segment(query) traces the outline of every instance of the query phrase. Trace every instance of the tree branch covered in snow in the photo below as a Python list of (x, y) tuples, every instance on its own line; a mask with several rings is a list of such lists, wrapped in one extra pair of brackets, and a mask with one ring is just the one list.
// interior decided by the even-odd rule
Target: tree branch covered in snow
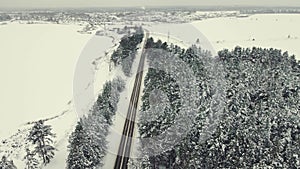
[[(300, 62), (296, 60), (294, 56), (289, 56), (287, 52), (283, 53), (279, 50), (275, 49), (250, 48), (244, 49), (237, 47), (232, 51), (227, 50), (219, 51), (217, 58), (210, 57), (210, 53), (193, 46), (186, 50), (172, 44), (168, 46), (160, 41), (156, 42), (149, 38), (146, 47), (151, 48), (163, 48), (171, 53), (175, 57), (179, 57), (192, 68), (197, 77), (197, 82), (200, 97), (196, 99), (198, 108), (195, 121), (187, 135), (178, 144), (158, 155), (148, 157), (146, 153), (142, 162), (148, 166), (139, 165), (143, 168), (156, 168), (160, 165), (170, 168), (300, 168), (300, 106)], [(155, 88), (163, 90), (167, 95), (170, 102), (179, 102), (180, 98), (171, 95), (175, 89), (167, 86), (176, 86), (176, 81), (172, 81), (164, 72), (149, 69), (145, 82), (142, 110), (140, 119), (139, 131), (142, 138), (153, 137), (165, 130), (169, 125), (181, 125), (172, 123), (172, 118), (180, 107), (173, 107), (172, 114), (166, 113), (168, 106), (154, 115), (155, 119), (150, 122), (146, 120), (149, 115), (150, 105), (151, 98), (149, 93)], [(211, 131), (206, 126), (211, 125), (208, 117), (212, 116), (216, 107), (213, 99), (217, 93), (216, 89), (224, 92), (224, 96), (219, 99), (225, 103), (221, 110), (221, 120), (214, 124), (215, 130)], [(224, 85), (220, 87), (218, 77), (224, 80)], [(203, 137), (209, 131), (211, 137)], [(143, 149), (148, 145), (142, 145), (141, 151), (143, 155)]]
[(33, 144), (34, 148), (33, 153), (34, 155), (38, 155), (41, 158), (44, 165), (48, 164), (50, 161), (54, 156), (55, 147), (53, 145), (53, 139), (55, 136), (56, 135), (52, 133), (52, 127), (49, 125), (45, 125), (43, 120), (40, 121), (36, 122), (32, 128), (28, 136), (28, 141), (29, 141)]

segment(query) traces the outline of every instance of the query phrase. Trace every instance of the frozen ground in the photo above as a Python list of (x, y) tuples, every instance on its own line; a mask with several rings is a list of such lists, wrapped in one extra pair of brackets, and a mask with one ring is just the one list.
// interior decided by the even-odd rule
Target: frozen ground
[[(150, 31), (150, 33), (153, 35), (160, 38), (160, 39), (170, 43), (172, 43), (185, 47), (190, 46), (195, 43), (198, 38), (201, 39), (201, 44), (202, 48), (211, 51), (215, 54), (216, 53), (214, 50), (213, 46), (209, 42), (202, 32), (194, 26), (192, 24), (188, 23), (176, 24), (168, 23), (166, 24), (148, 24), (150, 25), (145, 27)], [(154, 39), (157, 40), (157, 39), (158, 38)]]
[(299, 46), (300, 42), (300, 14), (259, 14), (244, 18), (228, 17), (230, 18), (217, 18), (194, 22), (191, 24), (194, 26), (206, 36), (211, 43), (217, 52), (218, 51), (227, 48), (231, 49), (238, 45), (245, 47), (252, 47), (254, 46), (270, 48), (270, 47), (282, 49), (284, 51), (289, 51), (289, 54), (295, 54), (296, 58), (300, 59), (300, 50)]
[(44, 24), (30, 25), (13, 23), (6, 25), (0, 26), (0, 44), (1, 48), (0, 53), (0, 75), (1, 79), (0, 96), (0, 112), (1, 116), (0, 125), (0, 138), (6, 137), (16, 131), (19, 126), (26, 122), (59, 114), (72, 98), (72, 88), (73, 74), (77, 59), (85, 45), (91, 37), (91, 35), (85, 35), (75, 32), (81, 27), (77, 26), (64, 25)]
[(214, 55), (220, 50), (227, 48), (231, 49), (238, 45), (245, 47), (251, 47), (255, 46), (262, 47), (268, 47), (278, 48), (287, 51), (291, 54), (295, 54), (296, 58), (300, 59), (300, 48), (298, 47), (300, 43), (300, 14), (258, 14), (246, 18), (228, 17), (214, 18), (190, 23), (178, 24), (148, 24), (147, 29), (149, 29), (151, 33), (158, 34), (164, 34), (164, 38), (169, 36), (179, 42), (189, 45), (194, 44), (199, 37), (201, 47), (211, 51)]
[[(57, 136), (55, 145), (58, 150), (53, 160), (46, 168), (65, 168), (65, 162), (67, 154), (68, 137), (78, 119), (73, 100), (73, 80), (78, 61), (83, 58), (88, 67), (88, 73), (94, 77), (88, 81), (82, 78), (84, 88), (79, 88), (78, 95), (82, 94), (86, 90), (93, 86), (88, 83), (95, 83), (92, 89), (93, 94), (86, 103), (86, 107), (92, 104), (105, 82), (114, 76), (109, 70), (109, 54), (105, 56), (105, 52), (110, 53), (114, 45), (111, 38), (77, 33), (81, 28), (80, 26), (68, 25), (42, 24), (27, 25), (25, 24), (12, 23), (0, 26), (0, 44), (1, 48), (0, 53), (0, 74), (2, 78), (0, 88), (0, 113), (1, 117), (0, 122), (0, 140), (5, 139), (17, 132), (17, 129), (26, 128), (25, 123), (31, 121), (55, 116), (61, 114), (63, 115), (45, 123), (53, 125), (53, 131)], [(18, 156), (11, 156), (18, 167), (23, 167), (21, 160), (23, 155)], [(9, 150), (8, 144), (0, 144), (2, 150)], [(22, 136), (18, 137), (12, 141), (22, 141)]]
[[(83, 50), (78, 61), (83, 57), (87, 66), (88, 74), (83, 74), (80, 78), (82, 85), (78, 92), (78, 97), (84, 97), (85, 102), (80, 104), (83, 104), (86, 112), (88, 111), (101, 92), (103, 86), (106, 81), (111, 80), (116, 76), (117, 69), (110, 71), (110, 66), (109, 62), (110, 56), (110, 52), (112, 52), (112, 44), (110, 39), (106, 37), (94, 36), (96, 37), (91, 38)], [(64, 132), (58, 140), (58, 142), (56, 145), (58, 150), (54, 158), (51, 163), (46, 166), (45, 169), (62, 168), (66, 168), (66, 160), (68, 153), (67, 147), (68, 145), (68, 139), (78, 119), (78, 111), (77, 106), (73, 105), (72, 110), (69, 111), (74, 115), (68, 116), (66, 115), (59, 120), (54, 120), (52, 124), (55, 129), (60, 129), (55, 132), (61, 133), (62, 128)], [(94, 91), (93, 95), (86, 96), (85, 94), (88, 89)], [(69, 119), (74, 119), (68, 125), (65, 121)], [(91, 79), (87, 78), (89, 75), (93, 75)], [(105, 52), (109, 53), (104, 56)], [(74, 102), (71, 103), (74, 104)]]

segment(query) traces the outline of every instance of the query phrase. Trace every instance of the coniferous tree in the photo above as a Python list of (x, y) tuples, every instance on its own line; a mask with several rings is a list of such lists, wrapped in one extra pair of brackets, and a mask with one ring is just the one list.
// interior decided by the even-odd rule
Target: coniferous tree
[[(96, 133), (95, 133), (89, 128), (86, 127), (87, 123), (83, 122), (87, 119), (82, 118), (78, 123), (75, 130), (72, 134), (69, 140), (70, 144), (69, 149), (70, 150), (67, 161), (67, 169), (88, 168), (93, 169), (100, 165), (102, 159), (104, 155), (104, 150), (101, 146), (101, 144), (105, 144), (100, 142), (99, 137), (97, 140), (96, 135)], [(101, 132), (102, 131), (98, 131), (96, 132)], [(102, 138), (103, 142), (104, 138)], [(92, 123), (93, 124), (88, 124), (90, 125), (94, 124)]]
[(28, 140), (33, 143), (34, 146), (35, 144), (35, 148), (34, 153), (38, 154), (42, 160), (45, 165), (49, 163), (52, 158), (54, 157), (54, 153), (55, 149), (53, 145), (53, 139), (55, 136), (56, 135), (51, 132), (52, 129), (50, 125), (46, 125), (45, 126), (44, 121), (40, 120), (41, 121), (36, 122), (32, 128), (28, 136)]
[(136, 31), (134, 34), (130, 35), (126, 35), (123, 37), (122, 37), (119, 45), (117, 49), (117, 50), (114, 51), (111, 57), (111, 61), (113, 62), (115, 66), (119, 64), (121, 64), (122, 68), (123, 71), (126, 76), (130, 76), (131, 72), (132, 64), (135, 57), (138, 46), (142, 41), (144, 36), (143, 31), (141, 27), (136, 27)]
[(39, 162), (35, 157), (36, 154), (35, 154), (31, 151), (28, 149), (26, 149), (26, 154), (24, 158), (25, 162), (25, 169), (35, 169), (39, 168)]
[(70, 145), (68, 147), (70, 151), (67, 160), (67, 169), (68, 169), (87, 168), (90, 164), (91, 162), (86, 158), (83, 150), (86, 143), (87, 137), (86, 139), (86, 134), (80, 121), (78, 123), (75, 130), (70, 137), (69, 140)]
[(10, 161), (8, 160), (6, 156), (3, 156), (0, 162), (0, 169), (17, 169), (12, 160)]
[[(300, 168), (300, 160), (299, 138), (300, 130), (299, 121), (300, 89), (299, 85), (300, 75), (300, 62), (296, 60), (294, 56), (289, 57), (287, 52), (282, 54), (280, 50), (275, 49), (249, 48), (245, 49), (238, 47), (231, 51), (223, 49), (215, 59), (209, 52), (198, 50), (195, 46), (185, 50), (171, 44), (169, 50), (172, 55), (178, 56), (191, 67), (197, 76), (200, 98), (197, 98), (198, 111), (195, 118), (195, 122), (186, 137), (172, 149), (143, 161), (149, 161), (152, 168), (162, 165), (172, 168)], [(158, 120), (151, 121), (144, 120), (150, 107), (149, 102), (149, 92), (158, 87), (168, 94), (175, 92), (164, 86), (174, 83), (162, 72), (149, 69), (146, 77), (139, 131), (142, 138), (155, 136), (165, 128), (166, 124)], [(206, 131), (205, 126), (209, 126), (212, 122), (204, 120), (215, 112), (215, 104), (211, 105), (216, 94), (216, 89), (224, 92), (219, 101), (224, 102), (221, 111), (222, 119), (215, 126), (209, 137), (203, 137)], [(151, 38), (147, 40), (148, 47), (161, 48), (161, 42), (155, 43)], [(162, 119), (168, 119), (170, 115), (162, 111), (156, 116)], [(224, 80), (224, 85), (219, 86), (220, 82), (217, 77)], [(175, 103), (180, 98), (172, 97), (170, 99)], [(174, 104), (173, 110), (177, 108), (181, 104)]]
[(112, 117), (115, 113), (117, 109), (117, 105), (119, 98), (120, 92), (125, 88), (125, 83), (120, 77), (106, 83), (103, 88), (103, 92), (99, 95), (97, 100), (94, 104), (90, 111), (86, 116), (82, 117), (76, 126), (75, 131), (71, 135), (69, 139), (69, 154), (67, 160), (67, 169), (76, 169), (80, 168), (91, 169), (99, 167), (103, 165), (102, 161), (105, 154), (107, 148), (107, 144), (106, 137), (108, 133), (108, 127), (112, 121)]

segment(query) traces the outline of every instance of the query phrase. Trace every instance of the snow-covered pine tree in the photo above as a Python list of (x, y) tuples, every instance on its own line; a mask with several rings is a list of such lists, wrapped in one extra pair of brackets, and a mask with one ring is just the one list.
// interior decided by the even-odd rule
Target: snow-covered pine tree
[[(174, 53), (191, 67), (197, 77), (197, 84), (200, 88), (199, 92), (200, 96), (197, 103), (199, 110), (195, 119), (195, 123), (191, 130), (178, 146), (174, 147), (176, 157), (172, 156), (167, 151), (159, 155), (149, 158), (150, 167), (155, 168), (158, 164), (162, 164), (166, 166), (166, 159), (170, 159), (173, 164), (172, 168), (300, 168), (299, 134), (300, 132), (299, 120), (300, 90), (299, 83), (300, 61), (295, 60), (294, 56), (289, 57), (287, 53), (282, 54), (281, 50), (256, 48), (248, 49), (244, 49), (237, 47), (232, 51), (226, 50), (220, 51), (218, 57), (213, 58), (209, 52), (193, 47), (187, 50), (181, 49), (177, 46), (170, 45), (170, 52)], [(160, 122), (157, 119), (152, 122), (144, 121), (147, 110), (150, 109), (149, 98), (149, 94), (154, 88), (159, 87), (162, 89), (170, 89), (172, 86), (164, 88), (173, 82), (164, 77), (160, 78), (163, 74), (150, 69), (146, 76), (139, 130), (141, 137), (151, 137), (164, 129), (166, 123)], [(214, 100), (217, 91), (223, 91), (224, 95), (220, 97), (219, 101), (224, 101), (224, 106), (220, 109), (222, 120), (216, 125), (210, 121), (205, 121), (206, 117), (214, 117), (213, 113), (217, 111)], [(160, 41), (157, 45), (152, 38), (148, 39), (146, 47), (152, 47), (160, 48)], [(215, 129), (209, 137), (204, 137), (207, 131), (205, 127), (213, 124)], [(169, 119), (168, 113), (161, 111), (160, 115), (165, 119)], [(177, 108), (176, 103), (177, 98), (171, 97), (175, 103), (173, 107)], [(176, 93), (176, 91), (165, 90), (166, 93)], [(156, 55), (151, 55), (147, 57), (153, 57)]]
[(97, 167), (100, 163), (100, 161), (102, 158), (101, 147), (100, 149), (99, 145), (95, 142), (99, 140), (95, 140), (89, 136), (89, 132), (87, 132), (87, 128), (83, 125), (84, 123), (82, 118), (78, 123), (75, 130), (72, 134), (69, 140), (70, 144), (68, 148), (69, 148), (69, 154), (67, 160), (67, 169), (88, 169), (93, 169)]
[(78, 123), (74, 131), (71, 135), (69, 139), (69, 154), (67, 160), (67, 169), (82, 169), (80, 168), (89, 169), (93, 169), (98, 167), (102, 165), (102, 160), (105, 154), (105, 150), (107, 149), (107, 144), (106, 137), (108, 133), (108, 126), (111, 124), (112, 118), (115, 114), (117, 108), (117, 104), (119, 99), (120, 92), (124, 90), (125, 82), (120, 78), (118, 77), (112, 81), (107, 82), (103, 88), (103, 92), (99, 95), (97, 100), (94, 104), (87, 116), (82, 117)]
[(53, 138), (55, 138), (55, 133), (54, 135), (51, 131), (52, 129), (50, 125), (46, 125), (45, 126), (44, 121), (41, 120), (37, 122), (36, 121), (30, 132), (28, 138), (29, 141), (32, 142), (35, 147), (34, 153), (38, 154), (43, 161), (43, 162), (45, 165), (49, 163), (52, 158), (54, 157), (54, 153), (55, 149), (53, 145)]
[(121, 39), (120, 44), (117, 50), (112, 54), (111, 59), (115, 66), (121, 63), (122, 65), (122, 70), (123, 70), (125, 75), (128, 76), (130, 76), (132, 65), (134, 59), (136, 54), (138, 44), (141, 43), (144, 35), (142, 29), (138, 27), (136, 29), (136, 33), (133, 34), (129, 36), (130, 35), (126, 35)]
[(83, 142), (86, 138), (85, 132), (80, 121), (78, 124), (76, 126), (75, 130), (71, 135), (69, 139), (69, 141), (70, 145), (68, 146), (69, 152), (69, 154), (67, 160), (67, 169), (73, 169), (82, 168), (86, 168), (89, 163), (89, 162), (84, 156), (82, 149), (84, 143)]
[(0, 162), (0, 169), (17, 169), (12, 160), (10, 161), (8, 160), (6, 156), (3, 156)]
[(84, 146), (83, 148), (84, 154), (88, 159), (91, 163), (89, 167), (90, 168), (94, 168), (102, 165), (102, 161), (106, 152), (105, 152), (107, 148), (106, 136), (108, 132), (108, 125), (105, 120), (103, 116), (99, 115), (96, 116), (94, 115), (89, 114), (86, 118), (82, 118), (82, 125), (86, 135), (87, 140), (83, 141)]
[(35, 169), (39, 168), (39, 162), (35, 157), (36, 154), (31, 151), (27, 148), (26, 150), (26, 154), (24, 158), (25, 162), (25, 169)]
[(122, 69), (125, 75), (129, 77), (131, 74), (132, 63), (133, 63), (135, 57), (135, 53), (130, 53), (127, 58), (122, 59), (121, 66), (122, 64)]
[(91, 138), (91, 141), (90, 146), (93, 142), (94, 146), (94, 148), (98, 150), (93, 152), (98, 152), (100, 153), (96, 155), (100, 158), (104, 157), (106, 148), (107, 148), (107, 144), (106, 137), (108, 133), (108, 125), (106, 122), (105, 118), (100, 114), (96, 115), (92, 114), (89, 114), (87, 118), (85, 118), (82, 120), (84, 129), (85, 129), (87, 135)]

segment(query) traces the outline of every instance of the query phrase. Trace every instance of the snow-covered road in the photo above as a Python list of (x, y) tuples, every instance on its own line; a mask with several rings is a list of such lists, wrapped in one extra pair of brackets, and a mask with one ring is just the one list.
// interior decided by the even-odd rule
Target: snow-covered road
[[(139, 50), (137, 52), (136, 57), (134, 61), (132, 66), (132, 70), (130, 70), (134, 73), (129, 77), (125, 77), (123, 73), (119, 72), (124, 79), (126, 79), (126, 83), (125, 90), (121, 93), (120, 98), (120, 100), (118, 104), (118, 108), (115, 118), (114, 116), (113, 124), (110, 128), (109, 134), (107, 138), (108, 142), (108, 148), (107, 153), (104, 159), (104, 164), (103, 169), (110, 168), (114, 168), (115, 162), (118, 154), (120, 142), (123, 134), (123, 130), (126, 119), (128, 107), (131, 103), (130, 102), (131, 95), (133, 91), (136, 74), (135, 72), (139, 72), (139, 65), (140, 59), (142, 55), (142, 50), (144, 47), (148, 36), (144, 36), (143, 40), (139, 46)], [(133, 139), (138, 135), (138, 134), (137, 130), (134, 130), (133, 137)], [(131, 148), (131, 153), (134, 152), (136, 147), (133, 145)], [(142, 91), (143, 84), (142, 86), (141, 84), (141, 90), (139, 91)], [(136, 110), (140, 109), (138, 106)], [(142, 74), (142, 77), (144, 77), (144, 74)], [(133, 144), (134, 144), (134, 140), (133, 140)]]

